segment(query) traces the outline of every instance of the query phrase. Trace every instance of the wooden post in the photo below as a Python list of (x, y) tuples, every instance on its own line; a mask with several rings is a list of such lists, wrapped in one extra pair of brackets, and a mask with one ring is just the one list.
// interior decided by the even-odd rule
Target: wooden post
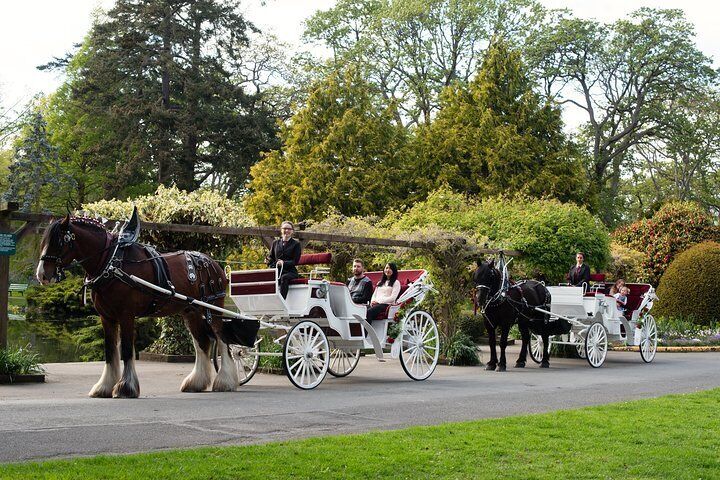
[[(9, 273), (10, 259), (9, 255), (0, 255), (0, 349), (6, 349), (8, 344), (8, 323), (9, 319), (8, 315), (9, 297)], [(0, 203), (0, 233), (11, 233), (9, 217), (10, 213), (18, 208), (17, 203), (6, 203)]]

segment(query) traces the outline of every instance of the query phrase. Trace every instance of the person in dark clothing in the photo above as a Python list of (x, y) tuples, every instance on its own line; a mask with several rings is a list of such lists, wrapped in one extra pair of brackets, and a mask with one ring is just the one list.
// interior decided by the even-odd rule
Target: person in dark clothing
[(589, 286), (590, 278), (590, 269), (588, 265), (584, 263), (585, 256), (583, 252), (578, 252), (576, 255), (576, 265), (571, 268), (568, 275), (569, 283), (574, 286), (583, 286), (583, 283)]
[(355, 259), (353, 262), (353, 277), (349, 278), (346, 284), (349, 288), (352, 300), (355, 304), (365, 305), (369, 303), (373, 294), (373, 290), (372, 281), (364, 274), (365, 270), (363, 261), (359, 259)]
[(277, 268), (280, 272), (279, 282), (281, 295), (286, 299), (289, 289), (289, 284), (291, 280), (299, 277), (296, 266), (300, 260), (302, 249), (300, 242), (292, 237), (294, 231), (294, 227), (292, 223), (288, 221), (282, 222), (280, 232), (282, 238), (274, 240), (271, 246), (269, 255), (266, 259), (267, 263), (270, 268)]

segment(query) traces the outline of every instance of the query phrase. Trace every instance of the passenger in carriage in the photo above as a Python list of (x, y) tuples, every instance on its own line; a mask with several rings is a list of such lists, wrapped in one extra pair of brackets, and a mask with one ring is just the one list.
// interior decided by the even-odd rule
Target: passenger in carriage
[(576, 265), (571, 268), (568, 274), (569, 283), (573, 286), (583, 286), (583, 284), (589, 285), (590, 279), (590, 269), (588, 265), (584, 263), (585, 255), (582, 251), (576, 254)]
[(626, 283), (624, 279), (618, 279), (611, 288), (609, 292), (610, 297), (611, 296), (615, 296), (618, 292), (619, 293), (621, 288), (625, 286), (625, 282)]
[(624, 315), (626, 311), (627, 300), (628, 294), (629, 296), (630, 291), (628, 287), (623, 285), (619, 290), (620, 291), (616, 293), (612, 296), (615, 298), (618, 311), (623, 315)]
[(395, 303), (401, 290), (401, 286), (398, 280), (398, 271), (397, 266), (393, 263), (387, 263), (383, 271), (383, 275), (376, 287), (371, 299), (370, 306), (367, 312), (367, 321), (371, 322), (376, 319), (386, 312), (391, 304)]
[(365, 274), (364, 262), (360, 259), (354, 259), (352, 268), (353, 270), (353, 277), (348, 279), (347, 283), (351, 296), (353, 302), (360, 305), (365, 305), (369, 303), (373, 294), (373, 288), (371, 280)]
[(299, 276), (296, 266), (299, 263), (302, 252), (302, 247), (299, 241), (293, 238), (294, 226), (290, 221), (283, 221), (281, 225), (280, 232), (281, 238), (274, 240), (271, 246), (269, 254), (266, 258), (266, 262), (270, 268), (276, 268), (281, 271), (279, 279), (280, 291), (283, 298), (287, 298), (290, 280), (300, 277)]

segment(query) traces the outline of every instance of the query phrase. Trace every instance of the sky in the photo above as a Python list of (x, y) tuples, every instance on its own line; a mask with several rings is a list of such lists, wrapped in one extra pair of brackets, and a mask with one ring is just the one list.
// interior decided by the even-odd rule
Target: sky
[[(60, 57), (72, 49), (73, 44), (81, 42), (91, 25), (94, 11), (100, 8), (109, 9), (115, 0), (0, 0), (0, 114), (11, 108), (20, 108), (39, 93), (49, 94), (55, 90), (62, 80), (58, 74), (38, 71), (35, 66), (46, 63), (54, 57)], [(546, 7), (571, 9), (579, 17), (609, 22), (625, 16), (630, 12), (643, 6), (658, 8), (681, 8), (696, 28), (698, 48), (714, 59), (714, 67), (720, 67), (720, 30), (717, 26), (720, 15), (720, 3), (707, 0), (540, 0)], [(330, 8), (335, 0), (247, 0), (243, 2), (245, 16), (264, 30), (272, 32), (285, 42), (298, 45), (303, 29), (303, 21), (316, 10)]]

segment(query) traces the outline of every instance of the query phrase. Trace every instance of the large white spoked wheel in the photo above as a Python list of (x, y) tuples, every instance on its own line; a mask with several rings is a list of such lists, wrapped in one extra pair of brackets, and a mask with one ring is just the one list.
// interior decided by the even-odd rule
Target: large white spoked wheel
[(330, 355), (330, 361), (327, 372), (336, 377), (344, 377), (350, 374), (355, 369), (359, 362), (360, 356), (360, 349), (352, 351), (342, 350), (344, 349), (332, 348)]
[(230, 353), (237, 369), (238, 375), (239, 385), (243, 385), (251, 380), (258, 368), (259, 362), (259, 346), (260, 340), (257, 340), (253, 347), (248, 347), (237, 345), (229, 345)]
[(440, 342), (439, 333), (434, 319), (427, 313), (423, 311), (417, 311), (412, 313), (405, 319), (400, 336), (400, 358), (403, 369), (410, 378), (417, 381), (425, 380), (432, 374), (437, 364), (440, 350)]
[(542, 360), (543, 354), (543, 341), (541, 336), (531, 332), (530, 336), (529, 355), (533, 362), (540, 364)]
[(649, 363), (654, 359), (657, 348), (657, 327), (654, 318), (650, 315), (644, 316), (640, 334), (640, 343), (639, 348), (641, 356), (644, 362)]
[(601, 323), (593, 323), (588, 329), (585, 340), (585, 350), (588, 362), (592, 367), (597, 368), (601, 366), (604, 362), (607, 354), (608, 346), (608, 342), (607, 333), (604, 327)]
[(283, 352), (283, 358), (288, 378), (296, 387), (307, 390), (317, 387), (325, 377), (328, 370), (330, 349), (326, 335), (318, 325), (311, 321), (303, 321), (295, 325), (288, 333)]
[(586, 359), (587, 357), (585, 347), (585, 342), (583, 338), (579, 335), (573, 332), (570, 332), (570, 342), (575, 344), (578, 357), (582, 359)]

